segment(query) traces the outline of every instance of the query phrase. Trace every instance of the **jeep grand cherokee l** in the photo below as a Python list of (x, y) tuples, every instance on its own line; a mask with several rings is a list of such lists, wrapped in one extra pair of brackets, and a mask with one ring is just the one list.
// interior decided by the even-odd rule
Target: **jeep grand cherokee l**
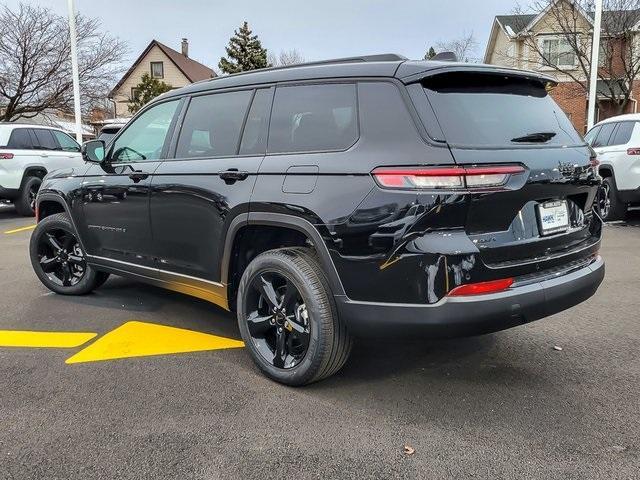
[(549, 95), (554, 80), (540, 74), (480, 65), (407, 60), (397, 56), (385, 55), (250, 72), (205, 81), (166, 93), (142, 109), (108, 146), (98, 140), (84, 144), (85, 168), (49, 175), (38, 195), (38, 225), (31, 238), (30, 255), (36, 274), (49, 289), (62, 294), (86, 294), (104, 282), (109, 274), (123, 275), (208, 300), (237, 314), (240, 332), (256, 365), (270, 377), (288, 385), (302, 385), (332, 375), (347, 361), (353, 337), (371, 335), (459, 336), (501, 330), (557, 313), (591, 297), (604, 277), (604, 264), (599, 255), (602, 222), (592, 206), (600, 183), (593, 154)]

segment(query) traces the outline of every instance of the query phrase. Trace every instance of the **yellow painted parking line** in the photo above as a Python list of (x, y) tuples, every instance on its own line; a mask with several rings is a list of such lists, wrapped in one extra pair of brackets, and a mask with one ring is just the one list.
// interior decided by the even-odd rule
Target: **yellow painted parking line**
[(21, 232), (34, 229), (37, 225), (38, 224), (33, 224), (35, 225), (32, 225), (15, 229), (9, 230), (4, 232), (4, 234), (12, 234)]
[(28, 331), (14, 331), (0, 330), (0, 347), (24, 347), (47, 348), (71, 348), (80, 346), (95, 337), (97, 333), (69, 332)]
[(229, 338), (178, 328), (135, 321), (130, 321), (109, 332), (85, 348), (66, 360), (67, 364), (90, 362), (136, 357), (173, 354), (190, 352), (236, 348), (240, 348), (244, 346), (243, 342)]

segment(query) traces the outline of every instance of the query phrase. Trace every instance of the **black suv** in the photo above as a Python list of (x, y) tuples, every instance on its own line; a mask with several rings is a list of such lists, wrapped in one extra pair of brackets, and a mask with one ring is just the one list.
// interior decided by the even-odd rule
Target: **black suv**
[(562, 311), (592, 296), (604, 277), (604, 264), (599, 255), (602, 220), (592, 207), (600, 183), (593, 154), (548, 93), (555, 81), (536, 73), (479, 65), (407, 60), (397, 56), (383, 55), (324, 62), (234, 75), (194, 84), (162, 95), (137, 114), (106, 148), (102, 141), (90, 141), (83, 146), (85, 168), (51, 174), (44, 179), (37, 202), (39, 224), (32, 235), (30, 253), (35, 273), (48, 288), (62, 294), (86, 294), (101, 285), (109, 274), (123, 275), (205, 299), (237, 314), (240, 331), (253, 360), (269, 377), (292, 386), (313, 382), (335, 373), (347, 361), (354, 336), (399, 335), (458, 336), (490, 332), (512, 327)]

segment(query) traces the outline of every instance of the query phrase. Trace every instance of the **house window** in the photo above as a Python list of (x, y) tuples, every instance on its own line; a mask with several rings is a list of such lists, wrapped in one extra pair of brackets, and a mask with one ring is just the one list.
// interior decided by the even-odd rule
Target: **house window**
[(135, 87), (132, 87), (131, 90), (131, 101), (134, 101), (138, 99), (139, 95), (139, 89)]
[(551, 38), (542, 40), (542, 47), (545, 64), (559, 68), (576, 67), (576, 56), (568, 40), (564, 38)]
[(163, 63), (164, 62), (151, 62), (151, 74), (152, 78), (164, 78)]

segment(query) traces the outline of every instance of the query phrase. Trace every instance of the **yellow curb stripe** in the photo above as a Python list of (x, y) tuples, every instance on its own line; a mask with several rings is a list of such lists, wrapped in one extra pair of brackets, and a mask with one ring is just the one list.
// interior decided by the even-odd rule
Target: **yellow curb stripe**
[(0, 330), (0, 347), (21, 347), (44, 348), (72, 348), (82, 345), (96, 336), (96, 333), (73, 332), (23, 331), (16, 331)]
[(35, 225), (32, 225), (15, 229), (6, 231), (5, 230), (4, 234), (12, 234), (21, 232), (34, 229), (37, 225), (38, 224), (33, 224)]

